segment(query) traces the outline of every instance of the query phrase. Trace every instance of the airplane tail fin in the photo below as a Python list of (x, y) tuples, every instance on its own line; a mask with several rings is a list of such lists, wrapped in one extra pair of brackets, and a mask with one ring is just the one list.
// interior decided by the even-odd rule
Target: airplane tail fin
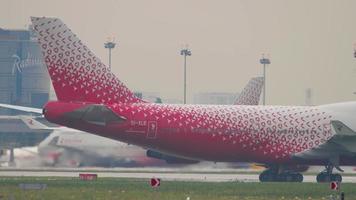
[(41, 129), (47, 130), (51, 129), (51, 128), (39, 122), (32, 116), (20, 116), (20, 119), (31, 129), (36, 129), (34, 130)]
[(42, 51), (58, 100), (63, 101), (81, 101), (97, 103), (104, 103), (108, 104), (121, 102), (126, 103), (142, 102), (142, 100), (136, 97), (100, 60), (82, 42), (61, 20), (56, 18), (36, 17), (31, 17), (32, 24), (37, 35), (38, 41)]
[(251, 78), (250, 80), (239, 96), (235, 101), (234, 105), (258, 105), (259, 103), (261, 93), (264, 82), (264, 81), (263, 77), (253, 77), (255, 78)]

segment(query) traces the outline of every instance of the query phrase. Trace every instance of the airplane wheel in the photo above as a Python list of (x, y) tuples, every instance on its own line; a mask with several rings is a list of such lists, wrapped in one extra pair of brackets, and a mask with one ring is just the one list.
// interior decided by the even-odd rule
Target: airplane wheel
[(268, 171), (266, 171), (262, 172), (259, 176), (260, 183), (261, 182), (270, 182), (275, 181), (275, 177), (276, 178), (274, 174), (272, 172)]
[(319, 173), (316, 178), (317, 182), (320, 183), (325, 182), (325, 177), (328, 175), (325, 173)]
[(330, 175), (326, 174), (325, 177), (324, 182), (331, 182), (332, 180), (332, 175)]
[(260, 182), (302, 182), (303, 180), (303, 175), (299, 173), (291, 173), (285, 172), (287, 173), (282, 173), (278, 175), (270, 171), (265, 171), (261, 173), (259, 177)]
[(303, 175), (299, 173), (296, 173), (294, 176), (294, 182), (303, 182)]
[(339, 174), (332, 174), (332, 179), (331, 177), (332, 181), (342, 182), (342, 176)]
[(280, 174), (280, 176), (279, 181), (282, 182), (294, 182), (294, 174), (288, 173), (284, 174)]
[(339, 174), (328, 174), (324, 172), (323, 173), (319, 173), (316, 178), (316, 179), (318, 183), (322, 183), (326, 182), (325, 183), (333, 181), (341, 182), (342, 180), (342, 176)]
[(287, 173), (285, 174), (281, 174), (279, 180), (277, 181), (286, 182), (302, 182), (303, 180), (303, 175), (299, 173)]

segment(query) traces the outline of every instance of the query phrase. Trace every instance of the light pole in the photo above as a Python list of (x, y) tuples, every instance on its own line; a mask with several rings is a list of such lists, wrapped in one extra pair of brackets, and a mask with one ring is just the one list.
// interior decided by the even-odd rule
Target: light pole
[[(356, 58), (356, 43), (354, 43), (353, 46), (354, 51), (353, 54), (354, 58)], [(356, 92), (353, 92), (354, 95), (356, 95)]]
[(265, 105), (266, 93), (266, 65), (270, 64), (271, 63), (269, 59), (264, 57), (263, 55), (261, 59), (260, 58), (260, 63), (263, 64), (263, 80), (264, 84), (263, 95), (263, 105)]
[(187, 56), (191, 56), (191, 51), (187, 48), (183, 49), (182, 49), (180, 53), (183, 57), (184, 55), (184, 104), (186, 104), (186, 58)]
[(109, 49), (109, 68), (111, 71), (111, 51), (114, 47), (115, 48), (116, 43), (113, 42), (113, 41), (109, 41), (105, 43), (104, 44), (105, 48)]

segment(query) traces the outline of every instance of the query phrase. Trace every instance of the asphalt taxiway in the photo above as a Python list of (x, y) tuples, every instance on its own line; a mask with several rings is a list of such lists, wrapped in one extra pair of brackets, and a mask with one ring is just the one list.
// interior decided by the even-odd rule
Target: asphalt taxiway
[[(243, 182), (259, 182), (259, 174), (243, 173), (229, 173), (225, 172), (221, 173), (213, 172), (202, 172), (198, 173), (194, 172), (187, 172), (189, 173), (170, 171), (156, 171), (152, 172), (142, 171), (126, 171), (122, 172), (114, 170), (108, 171), (94, 170), (83, 170), (79, 169), (75, 170), (48, 170), (44, 169), (42, 170), (38, 169), (16, 170), (6, 169), (8, 170), (0, 170), (0, 177), (78, 177), (80, 173), (94, 173), (98, 175), (98, 177), (128, 178), (147, 179), (155, 177), (156, 178), (160, 178), (167, 181), (183, 181), (206, 182), (230, 182), (234, 181)], [(356, 175), (343, 175), (343, 183), (356, 183)], [(304, 182), (316, 182), (315, 175), (304, 175)]]

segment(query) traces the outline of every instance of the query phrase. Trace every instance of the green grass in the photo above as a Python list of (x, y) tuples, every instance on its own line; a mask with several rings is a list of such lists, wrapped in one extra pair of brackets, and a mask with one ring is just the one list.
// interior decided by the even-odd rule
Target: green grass
[[(328, 196), (336, 193), (329, 190), (329, 184), (305, 183), (245, 183), (233, 182), (215, 183), (185, 182), (163, 181), (161, 186), (157, 189), (150, 188), (149, 180), (110, 178), (100, 178), (96, 181), (83, 181), (73, 178), (54, 178), (50, 177), (46, 178), (10, 177), (0, 177), (0, 195), (5, 199), (83, 199), (87, 200), (94, 199), (110, 199), (135, 200), (139, 199), (186, 200), (188, 196), (192, 200), (217, 200), (240, 199), (246, 200), (279, 199), (330, 199)], [(40, 183), (47, 184), (47, 189), (42, 191), (29, 190), (25, 191), (17, 187), (21, 183)], [(346, 199), (356, 199), (356, 184), (350, 184), (344, 183), (342, 189), (346, 195)]]

